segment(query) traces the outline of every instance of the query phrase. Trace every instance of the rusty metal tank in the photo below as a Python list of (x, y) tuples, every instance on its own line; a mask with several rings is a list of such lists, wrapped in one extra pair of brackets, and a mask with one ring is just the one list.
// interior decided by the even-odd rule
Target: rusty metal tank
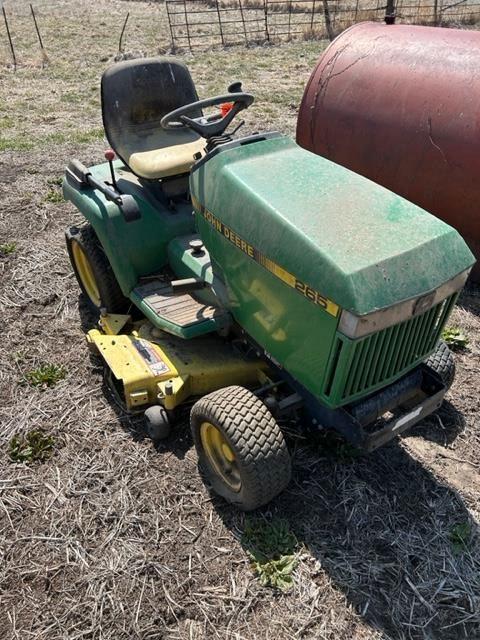
[[(476, 256), (480, 260), (480, 33), (473, 31), (406, 25), (389, 25), (366, 22), (349, 28), (333, 41), (320, 58), (305, 89), (297, 124), (297, 142), (303, 147), (347, 167), (401, 195), (455, 227), (463, 236)], [(471, 278), (480, 282), (480, 265), (478, 261)]]

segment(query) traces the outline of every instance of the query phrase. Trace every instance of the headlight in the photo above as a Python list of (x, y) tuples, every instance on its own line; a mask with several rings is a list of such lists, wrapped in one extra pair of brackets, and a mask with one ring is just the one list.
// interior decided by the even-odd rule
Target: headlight
[(421, 296), (404, 301), (383, 309), (361, 316), (356, 315), (350, 311), (342, 310), (338, 330), (349, 338), (359, 338), (400, 323), (423, 313), (462, 288), (470, 272), (469, 268), (436, 289)]

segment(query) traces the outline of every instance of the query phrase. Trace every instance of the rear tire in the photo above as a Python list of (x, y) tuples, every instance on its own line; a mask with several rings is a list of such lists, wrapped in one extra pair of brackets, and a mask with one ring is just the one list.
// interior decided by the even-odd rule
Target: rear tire
[(245, 388), (237, 386), (230, 386), (211, 393), (196, 402), (191, 411), (191, 428), (194, 442), (199, 458), (199, 465), (214, 491), (220, 495), (227, 501), (246, 511), (252, 510), (267, 504), (287, 486), (291, 477), (291, 460), (284, 437), (278, 425), (265, 405), (253, 394)]
[(72, 227), (66, 231), (66, 240), (68, 252), (75, 276), (82, 291), (85, 296), (89, 306), (93, 311), (99, 313), (101, 308), (105, 308), (109, 313), (121, 313), (126, 311), (130, 303), (123, 295), (110, 264), (96, 235), (91, 225), (88, 224), (82, 227)]
[(454, 380), (455, 374), (455, 363), (453, 355), (451, 351), (445, 342), (440, 341), (435, 352), (424, 362), (439, 375), (448, 390), (451, 386)]

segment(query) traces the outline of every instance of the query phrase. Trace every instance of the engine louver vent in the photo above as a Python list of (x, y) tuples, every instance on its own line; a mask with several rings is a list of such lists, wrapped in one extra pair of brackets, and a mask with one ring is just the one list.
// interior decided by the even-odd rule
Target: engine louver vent
[(400, 376), (414, 365), (422, 361), (434, 348), (457, 297), (457, 292), (422, 314), (358, 340), (353, 341), (339, 334), (331, 356), (329, 370), (323, 392), (335, 403), (344, 404), (389, 383)]

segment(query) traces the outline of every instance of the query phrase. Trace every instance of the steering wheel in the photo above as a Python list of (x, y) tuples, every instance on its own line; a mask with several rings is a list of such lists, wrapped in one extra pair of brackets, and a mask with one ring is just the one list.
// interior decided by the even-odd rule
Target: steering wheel
[[(224, 132), (236, 115), (242, 110), (249, 107), (254, 102), (254, 96), (243, 92), (231, 93), (201, 100), (185, 105), (166, 114), (161, 120), (161, 125), (163, 129), (170, 130), (174, 130), (182, 128), (191, 128), (206, 139), (220, 135)], [(220, 113), (209, 116), (203, 116), (192, 118), (187, 115), (193, 112), (197, 113), (204, 108), (219, 105), (226, 103), (230, 103), (234, 105), (224, 114)]]

